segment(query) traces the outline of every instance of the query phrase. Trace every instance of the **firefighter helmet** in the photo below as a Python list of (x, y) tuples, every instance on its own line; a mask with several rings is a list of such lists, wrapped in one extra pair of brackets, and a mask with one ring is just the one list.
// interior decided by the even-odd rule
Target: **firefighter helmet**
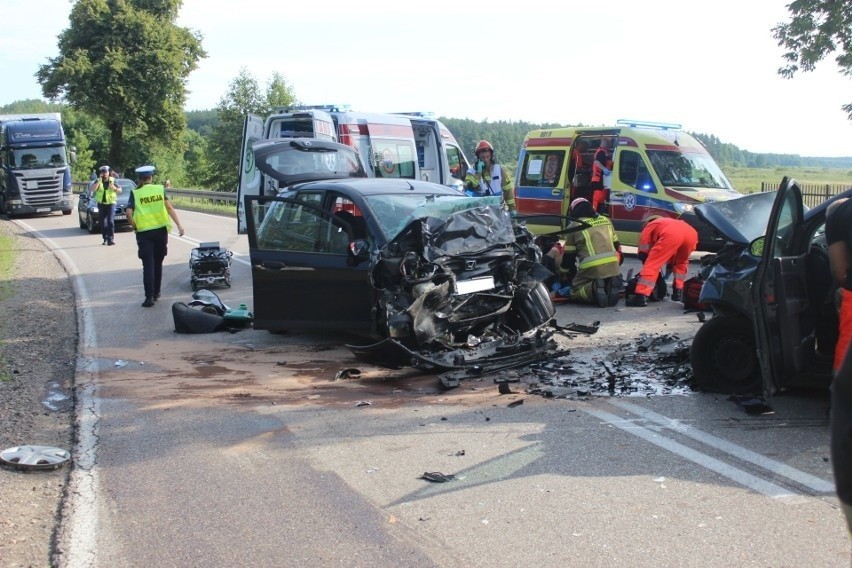
[(478, 156), (481, 151), (486, 150), (490, 150), (493, 156), (494, 152), (494, 149), (490, 142), (486, 140), (480, 140), (476, 146), (474, 150), (474, 155)]

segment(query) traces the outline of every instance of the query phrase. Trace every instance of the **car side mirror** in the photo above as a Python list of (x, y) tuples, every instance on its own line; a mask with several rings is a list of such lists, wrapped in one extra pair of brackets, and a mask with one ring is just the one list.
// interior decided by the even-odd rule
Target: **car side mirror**
[(760, 236), (750, 243), (749, 250), (750, 254), (756, 257), (762, 257), (764, 249), (765, 236)]
[(348, 258), (350, 266), (354, 266), (362, 262), (369, 260), (370, 256), (370, 250), (368, 242), (362, 239), (356, 239), (358, 240), (351, 241), (348, 246)]

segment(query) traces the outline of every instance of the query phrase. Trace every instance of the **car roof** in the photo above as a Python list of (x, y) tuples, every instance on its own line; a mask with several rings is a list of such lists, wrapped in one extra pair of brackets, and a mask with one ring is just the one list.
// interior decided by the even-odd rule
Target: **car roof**
[(313, 182), (306, 182), (290, 188), (286, 191), (335, 190), (349, 194), (359, 194), (365, 196), (406, 193), (426, 195), (450, 195), (463, 196), (460, 192), (446, 186), (431, 182), (403, 179), (375, 178), (358, 178), (356, 179), (326, 180)]

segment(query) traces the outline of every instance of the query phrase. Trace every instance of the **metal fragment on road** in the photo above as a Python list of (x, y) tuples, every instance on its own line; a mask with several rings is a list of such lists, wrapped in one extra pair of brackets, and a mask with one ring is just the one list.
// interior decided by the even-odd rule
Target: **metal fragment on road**
[(54, 447), (46, 446), (16, 446), (0, 451), (0, 463), (10, 466), (16, 469), (27, 470), (49, 470), (61, 468), (70, 458), (70, 453), (66, 450)]
[(444, 474), (440, 472), (424, 472), (421, 476), (421, 478), (432, 482), (441, 483), (447, 482), (455, 480), (455, 476), (451, 474)]

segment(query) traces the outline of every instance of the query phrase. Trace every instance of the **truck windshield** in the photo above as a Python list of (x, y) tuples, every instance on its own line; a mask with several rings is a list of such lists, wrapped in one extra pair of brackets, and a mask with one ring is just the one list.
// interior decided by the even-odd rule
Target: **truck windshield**
[(719, 188), (733, 190), (732, 186), (709, 154), (697, 152), (688, 152), (649, 150), (648, 154), (653, 167), (662, 184), (668, 186), (676, 186), (680, 188)]
[(35, 148), (13, 149), (10, 155), (11, 159), (10, 167), (19, 169), (35, 169), (42, 168), (63, 167), (67, 165), (65, 154), (65, 149), (62, 147), (46, 147), (42, 148)]

